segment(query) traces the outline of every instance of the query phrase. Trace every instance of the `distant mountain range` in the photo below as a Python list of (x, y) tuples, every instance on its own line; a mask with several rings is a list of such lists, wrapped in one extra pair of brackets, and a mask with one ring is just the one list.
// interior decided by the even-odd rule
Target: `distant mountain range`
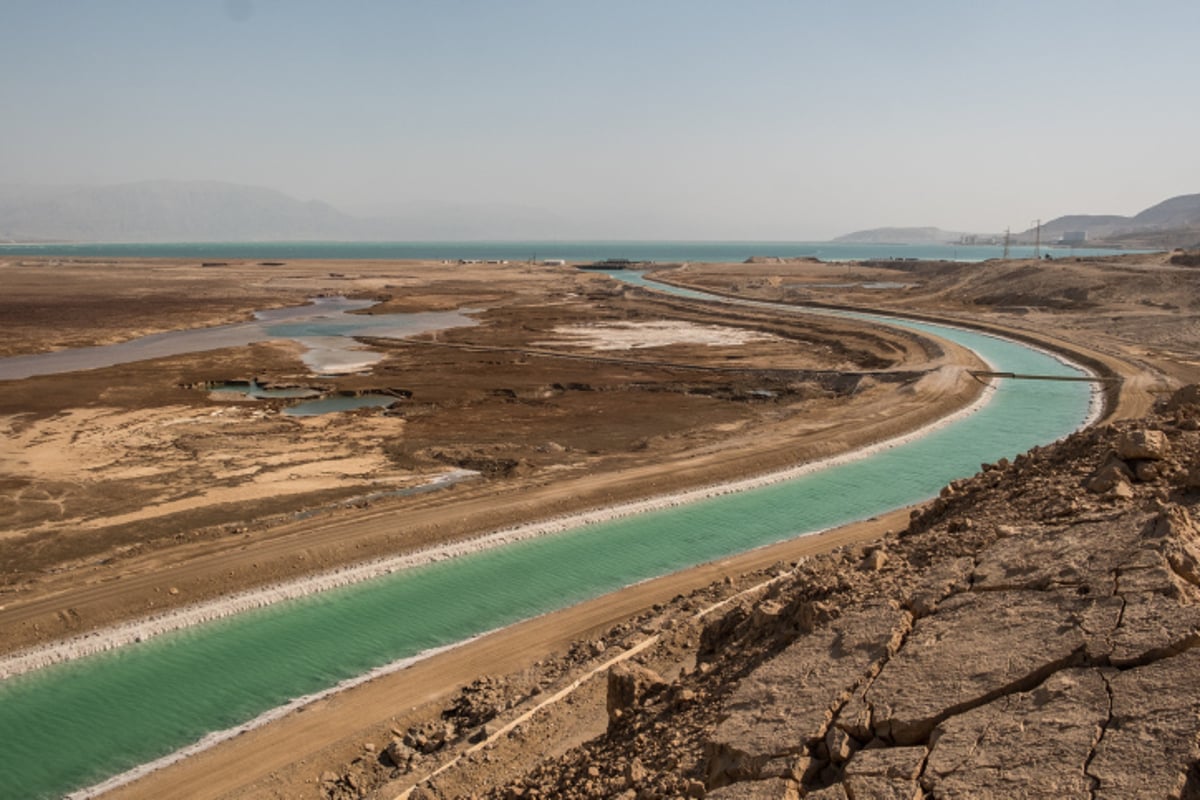
[(529, 238), (561, 238), (572, 233), (557, 216), (541, 210), (502, 204), (466, 204), (454, 206), (413, 206), (390, 218), (374, 218), (349, 215), (321, 201), (300, 201), (272, 189), (211, 181), (176, 181), (164, 180), (100, 186), (54, 187), (0, 186), (0, 242), (78, 242), (354, 241), (482, 239)]
[[(213, 181), (178, 181), (162, 180), (103, 186), (41, 187), (0, 185), (0, 241), (167, 242), (341, 240), (346, 241), (587, 238), (585, 232), (546, 210), (505, 204), (417, 205), (403, 207), (390, 217), (364, 217), (347, 214), (321, 201), (299, 201), (275, 190)], [(1171, 198), (1131, 217), (1115, 215), (1067, 215), (1043, 223), (1040, 238), (1046, 245), (1073, 235), (1090, 243), (1159, 248), (1200, 246), (1200, 193)], [(853, 243), (922, 244), (962, 241), (971, 235), (982, 241), (1004, 238), (1000, 233), (970, 234), (931, 227), (889, 227), (858, 231), (838, 237), (835, 241)], [(1013, 234), (1014, 243), (1032, 243), (1037, 233), (1032, 229)]]
[[(1061, 216), (1042, 224), (1040, 232), (1041, 242), (1047, 245), (1062, 240), (1084, 241), (1088, 243), (1151, 248), (1200, 247), (1200, 194), (1189, 194), (1171, 198), (1144, 210), (1134, 216), (1106, 215), (1071, 215)], [(878, 228), (858, 231), (839, 237), (834, 241), (856, 243), (922, 244), (940, 242), (961, 242), (965, 236), (974, 236), (980, 240), (1003, 240), (1004, 233), (967, 234), (930, 227)], [(1035, 227), (1012, 234), (1012, 243), (1032, 244), (1039, 236)]]
[(345, 215), (325, 203), (298, 201), (273, 190), (214, 182), (155, 181), (106, 186), (49, 188), (5, 187), (0, 190), (0, 239), (23, 241), (53, 240), (80, 241), (206, 241), (247, 239), (354, 238), (363, 232), (361, 221)]
[[(1085, 233), (1087, 240), (1128, 246), (1165, 247), (1194, 247), (1200, 244), (1200, 193), (1174, 197), (1150, 207), (1131, 217), (1115, 215), (1071, 215), (1054, 218), (1041, 226), (1041, 241), (1047, 242), (1073, 234)], [(1034, 241), (1036, 229), (1021, 232), (1019, 239), (1024, 242)]]
[(853, 232), (838, 237), (833, 241), (846, 243), (863, 244), (933, 244), (959, 241), (965, 234), (949, 231), (934, 227), (884, 227)]

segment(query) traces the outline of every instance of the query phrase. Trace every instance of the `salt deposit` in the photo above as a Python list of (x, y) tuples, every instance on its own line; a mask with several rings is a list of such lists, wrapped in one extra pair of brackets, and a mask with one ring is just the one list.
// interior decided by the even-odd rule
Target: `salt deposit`
[[(570, 344), (588, 347), (595, 350), (624, 350), (666, 346), (676, 344), (719, 346), (737, 346), (756, 342), (781, 341), (777, 336), (757, 331), (725, 326), (706, 325), (682, 321), (662, 321), (635, 322), (623, 321), (574, 326), (557, 326), (553, 332)], [(535, 343), (540, 346), (550, 346), (563, 343), (559, 341), (543, 341)]]

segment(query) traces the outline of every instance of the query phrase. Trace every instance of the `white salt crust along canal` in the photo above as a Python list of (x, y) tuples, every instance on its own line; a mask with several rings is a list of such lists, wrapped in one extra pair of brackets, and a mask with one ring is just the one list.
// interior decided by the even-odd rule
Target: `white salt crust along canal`
[[(299, 697), (318, 693), (368, 672), (524, 619), (659, 575), (799, 535), (822, 530), (927, 498), (952, 479), (975, 473), (980, 465), (1056, 439), (1086, 423), (1093, 403), (1089, 385), (1080, 382), (1000, 381), (976, 413), (965, 415), (922, 435), (780, 482), (482, 550), (155, 637), (143, 643), (17, 676), (0, 685), (0, 797), (54, 798), (167, 757), (217, 731), (234, 731)], [(972, 349), (999, 371), (1029, 374), (1079, 376), (1081, 371), (1044, 352), (990, 336), (942, 326), (892, 320), (896, 324), (933, 333)]]

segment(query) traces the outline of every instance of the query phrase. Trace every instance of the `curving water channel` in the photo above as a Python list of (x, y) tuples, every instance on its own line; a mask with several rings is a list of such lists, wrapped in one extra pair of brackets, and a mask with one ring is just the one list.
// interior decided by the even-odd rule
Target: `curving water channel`
[[(385, 665), (655, 576), (745, 550), (849, 522), (929, 497), (949, 480), (976, 472), (981, 462), (997, 460), (1063, 436), (1083, 424), (1089, 412), (1090, 390), (1083, 382), (1001, 381), (984, 408), (922, 437), (777, 484), (529, 540), (425, 566), (158, 637), (138, 645), (25, 674), (0, 684), (0, 797), (56, 797), (174, 753), (216, 731), (232, 729), (290, 702)], [(951, 339), (979, 353), (998, 370), (1036, 374), (1073, 375), (1080, 371), (1042, 352), (991, 336), (932, 324), (891, 321)]]

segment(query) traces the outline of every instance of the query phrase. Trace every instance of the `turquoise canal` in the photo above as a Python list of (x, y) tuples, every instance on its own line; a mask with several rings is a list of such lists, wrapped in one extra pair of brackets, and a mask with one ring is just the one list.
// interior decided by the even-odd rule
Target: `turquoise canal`
[[(213, 732), (238, 726), (295, 698), (320, 691), (379, 666), (684, 567), (872, 515), (931, 496), (947, 481), (977, 472), (981, 463), (1016, 454), (1069, 433), (1083, 423), (1089, 410), (1089, 386), (1079, 382), (1001, 381), (990, 402), (981, 410), (918, 439), (778, 484), (526, 541), (438, 563), (155, 638), (138, 645), (8, 679), (0, 687), (0, 797), (56, 797), (165, 756)], [(1078, 372), (1049, 356), (1014, 343), (942, 326), (902, 323), (952, 339), (978, 352), (998, 369), (1020, 373), (1070, 375)]]

